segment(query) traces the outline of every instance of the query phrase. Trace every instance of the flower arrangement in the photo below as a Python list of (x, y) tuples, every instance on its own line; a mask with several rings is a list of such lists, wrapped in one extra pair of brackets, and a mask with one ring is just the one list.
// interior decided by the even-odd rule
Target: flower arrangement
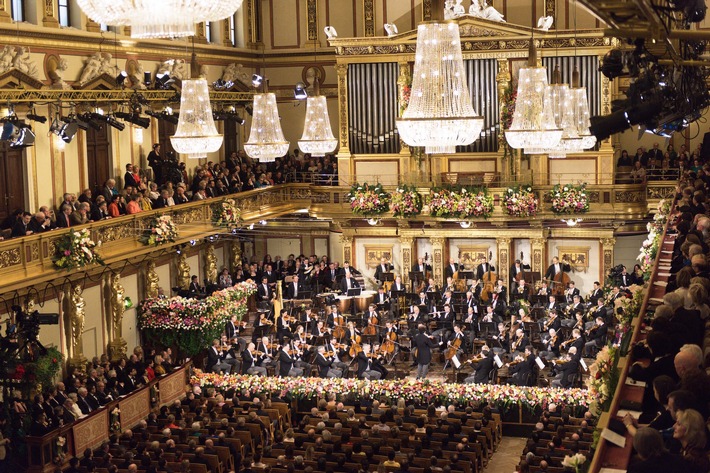
[(644, 280), (648, 281), (650, 277), (660, 244), (661, 235), (662, 235), (670, 213), (672, 202), (664, 199), (659, 202), (658, 211), (655, 215), (652, 222), (647, 223), (647, 227), (648, 235), (646, 240), (642, 244), (639, 255), (637, 258), (641, 265), (644, 276)]
[(549, 194), (552, 204), (552, 211), (557, 214), (586, 213), (589, 209), (589, 200), (586, 191), (586, 182), (576, 186), (571, 184), (562, 185), (558, 184), (553, 187)]
[(486, 188), (478, 189), (468, 189), (464, 187), (457, 190), (447, 189), (432, 189), (428, 202), (430, 215), (447, 218), (454, 218), (464, 220), (476, 217), (486, 218), (490, 217), (493, 212), (493, 198), (487, 192)]
[(110, 433), (121, 433), (120, 411), (119, 407), (115, 407), (110, 414)]
[(630, 297), (622, 297), (614, 300), (614, 314), (617, 320), (615, 331), (614, 346), (618, 346), (621, 352), (621, 356), (626, 356), (632, 334), (631, 323), (634, 318), (639, 316), (643, 304), (644, 294), (647, 286), (632, 285), (627, 289), (631, 293)]
[(517, 91), (513, 88), (512, 84), (509, 84), (504, 91), (503, 100), (503, 106), (501, 110), (500, 125), (502, 130), (506, 130), (509, 129), (512, 123), (514, 115), (517, 96)]
[(619, 380), (620, 373), (618, 368), (619, 352), (618, 348), (607, 345), (599, 351), (594, 363), (589, 366), (590, 375), (587, 381), (588, 392), (595, 401), (590, 407), (590, 411), (599, 413), (608, 410)]
[(402, 87), (400, 91), (399, 102), (399, 116), (401, 117), (408, 107), (411, 96), (411, 83), (407, 83)]
[(423, 201), (421, 196), (415, 187), (411, 187), (404, 185), (397, 188), (393, 194), (391, 195), (390, 208), (393, 212), (395, 217), (412, 217), (420, 214), (423, 206)]
[(49, 347), (44, 355), (40, 356), (32, 365), (30, 378), (34, 378), (35, 384), (47, 387), (52, 386), (58, 373), (60, 373), (65, 359), (63, 354), (55, 347)]
[(410, 401), (430, 403), (437, 400), (447, 404), (454, 402), (462, 403), (477, 402), (487, 403), (500, 408), (509, 408), (520, 404), (531, 409), (545, 409), (552, 403), (563, 407), (582, 408), (586, 409), (595, 398), (587, 390), (574, 388), (568, 389), (533, 387), (521, 387), (509, 385), (471, 384), (458, 384), (427, 380), (377, 380), (373, 381), (348, 378), (292, 378), (262, 377), (246, 375), (221, 375), (214, 373), (204, 373), (196, 368), (190, 382), (195, 387), (213, 387), (219, 390), (233, 389), (239, 392), (247, 391), (250, 398), (259, 393), (276, 395), (293, 399), (309, 399), (322, 397), (329, 393), (334, 393), (342, 398), (352, 394), (357, 400), (366, 396), (373, 398), (386, 397), (394, 400), (401, 398)]
[(364, 184), (354, 184), (351, 188), (348, 194), (351, 209), (353, 213), (367, 216), (383, 214), (389, 210), (390, 195), (385, 191), (380, 183), (374, 185)]
[(59, 268), (70, 270), (92, 264), (99, 264), (104, 265), (103, 261), (94, 248), (100, 246), (100, 242), (96, 243), (91, 238), (88, 229), (84, 229), (79, 231), (71, 231), (56, 241), (56, 253), (54, 259), (54, 264)]
[(66, 447), (66, 437), (62, 436), (58, 436), (55, 443), (54, 448), (53, 462), (55, 465), (62, 466), (67, 452)]
[(247, 312), (247, 298), (256, 291), (256, 285), (250, 280), (216, 292), (202, 300), (175, 297), (168, 299), (152, 298), (144, 300), (139, 306), (138, 317), (138, 325), (147, 337), (157, 340), (164, 346), (176, 346), (192, 357), (205, 347), (210, 346), (213, 339), (219, 337), (227, 320), (235, 314), (241, 319)]
[(565, 456), (562, 461), (562, 466), (569, 469), (573, 469), (576, 473), (580, 473), (587, 461), (587, 456), (581, 453), (577, 453), (571, 456)]
[(535, 215), (538, 210), (538, 201), (529, 184), (524, 186), (518, 186), (511, 188), (507, 188), (503, 198), (503, 205), (507, 211), (508, 215), (518, 217), (530, 217)]
[(227, 198), (217, 203), (212, 206), (212, 223), (217, 226), (224, 227), (231, 230), (237, 228), (241, 223), (241, 209), (238, 208), (235, 200), (231, 198)]
[(158, 246), (170, 242), (174, 242), (178, 236), (177, 226), (173, 221), (171, 215), (162, 215), (155, 218), (151, 219), (148, 228), (146, 228), (140, 238), (140, 240), (143, 244), (151, 246)]

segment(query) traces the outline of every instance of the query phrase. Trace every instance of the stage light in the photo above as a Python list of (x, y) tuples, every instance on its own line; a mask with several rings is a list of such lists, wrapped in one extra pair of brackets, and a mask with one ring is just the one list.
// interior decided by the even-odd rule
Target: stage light
[(151, 72), (144, 72), (144, 85), (149, 86), (152, 84), (152, 76)]
[(77, 116), (76, 121), (77, 125), (83, 130), (87, 130), (91, 128), (99, 132), (102, 128), (102, 125), (93, 120), (90, 113), (85, 113)]
[(617, 77), (624, 75), (624, 53), (619, 49), (615, 48), (608, 51), (603, 58), (599, 70), (606, 77), (610, 80), (612, 80)]
[(40, 115), (39, 115), (32, 113), (28, 113), (26, 116), (27, 119), (30, 120), (41, 123), (46, 123), (47, 119), (47, 117)]
[(166, 89), (174, 83), (174, 79), (172, 79), (168, 73), (157, 73), (155, 80), (155, 89)]
[(62, 141), (66, 143), (70, 143), (78, 130), (78, 126), (75, 121), (66, 122), (57, 117), (56, 116), (50, 127), (50, 131), (59, 137)]
[(300, 82), (295, 85), (294, 92), (294, 98), (297, 100), (304, 100), (308, 98), (308, 96), (305, 84), (301, 82)]
[(122, 87), (128, 75), (125, 71), (121, 71), (116, 77), (115, 79), (117, 86)]
[(0, 140), (5, 141), (9, 141), (9, 146), (12, 148), (20, 148), (33, 145), (35, 140), (35, 135), (29, 127), (23, 123), (19, 122), (7, 122), (4, 123)]
[(261, 75), (257, 74), (253, 74), (252, 77), (252, 85), (254, 88), (258, 88), (262, 84), (263, 80), (263, 78)]
[(106, 123), (112, 127), (117, 129), (122, 132), (125, 128), (125, 124), (118, 121), (111, 115), (104, 115), (100, 113), (94, 112), (90, 114), (93, 120), (101, 121)]

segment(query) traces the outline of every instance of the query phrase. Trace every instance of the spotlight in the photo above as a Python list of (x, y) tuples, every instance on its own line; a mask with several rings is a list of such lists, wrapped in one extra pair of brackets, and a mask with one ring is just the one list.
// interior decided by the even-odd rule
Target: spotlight
[(603, 58), (599, 70), (606, 77), (610, 80), (612, 80), (617, 77), (624, 75), (624, 53), (619, 49), (615, 48), (608, 51)]
[(46, 123), (47, 119), (47, 117), (41, 115), (37, 115), (33, 113), (28, 113), (26, 116), (27, 119), (41, 123)]
[(232, 234), (236, 234), (237, 233), (237, 229), (235, 228), (234, 227), (231, 231)]
[(89, 127), (99, 132), (102, 128), (102, 125), (93, 120), (90, 113), (85, 113), (77, 116), (76, 122), (79, 127), (84, 130), (88, 130)]
[(396, 25), (392, 23), (384, 23), (384, 28), (386, 32), (388, 37), (390, 37), (394, 36), (398, 34), (398, 29)]
[(143, 117), (136, 113), (116, 112), (115, 115), (116, 117), (128, 122), (134, 124), (143, 128), (148, 128), (150, 124), (150, 119)]
[(252, 85), (254, 88), (258, 88), (262, 83), (263, 82), (263, 78), (261, 75), (257, 74), (253, 74), (252, 77)]
[(195, 246), (197, 242), (195, 241), (197, 240), (192, 239), (194, 240), (190, 240), (189, 243), (191, 246)]
[(324, 29), (327, 39), (334, 39), (338, 37), (337, 32), (335, 28), (331, 26), (326, 26)]
[(121, 71), (116, 77), (115, 79), (117, 86), (122, 87), (128, 75), (125, 71)]
[(213, 88), (216, 90), (226, 90), (230, 89), (234, 86), (234, 82), (230, 81), (225, 81), (221, 79), (219, 79), (214, 82), (213, 83)]
[(308, 96), (305, 84), (301, 82), (300, 82), (295, 85), (294, 92), (294, 98), (297, 100), (303, 100), (307, 99)]
[(94, 120), (104, 122), (108, 124), (112, 127), (117, 129), (122, 132), (125, 128), (125, 124), (118, 121), (112, 116), (108, 115), (104, 115), (96, 112), (92, 112), (90, 117)]
[(155, 89), (166, 89), (174, 83), (174, 79), (172, 79), (168, 73), (157, 73), (155, 80)]
[(151, 72), (144, 72), (144, 85), (149, 86), (151, 85), (152, 81), (152, 77)]
[(66, 143), (70, 143), (78, 130), (78, 125), (74, 122), (66, 122), (57, 117), (56, 116), (50, 127), (50, 132), (54, 133), (59, 137)]
[(248, 228), (250, 229), (248, 230), (253, 230), (254, 228), (254, 224), (250, 224)]
[(35, 135), (29, 127), (23, 123), (19, 122), (12, 123), (11, 121), (4, 123), (0, 140), (9, 141), (9, 146), (12, 148), (20, 148), (33, 145), (35, 140)]

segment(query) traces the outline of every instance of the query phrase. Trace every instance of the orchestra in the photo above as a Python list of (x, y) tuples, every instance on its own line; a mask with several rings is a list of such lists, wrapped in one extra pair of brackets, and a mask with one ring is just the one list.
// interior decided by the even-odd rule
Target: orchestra
[[(356, 377), (362, 379), (385, 379), (389, 376), (402, 376), (400, 365), (417, 367), (417, 377), (426, 378), (430, 363), (442, 363), (444, 374), (472, 370), (463, 382), (506, 382), (519, 385), (535, 385), (542, 366), (553, 368), (556, 385), (566, 385), (581, 356), (592, 357), (604, 346), (613, 313), (613, 301), (625, 294), (618, 286), (606, 290), (596, 281), (586, 297), (568, 276), (569, 264), (554, 257), (544, 278), (519, 259), (510, 267), (509, 286), (495, 272), (495, 266), (485, 257), (480, 258), (478, 265), (466, 266), (453, 258), (440, 270), (446, 277), (443, 289), (436, 285), (428, 255), (411, 265), (410, 280), (390, 258), (382, 257), (379, 264), (358, 271), (346, 261), (341, 268), (336, 262), (291, 257), (277, 265), (249, 266), (249, 273), (258, 283), (253, 298), (257, 313), (245, 321), (233, 316), (226, 322), (222, 336), (207, 350), (205, 368), (213, 372), (281, 376)], [(252, 334), (251, 343), (247, 341), (249, 330)]]

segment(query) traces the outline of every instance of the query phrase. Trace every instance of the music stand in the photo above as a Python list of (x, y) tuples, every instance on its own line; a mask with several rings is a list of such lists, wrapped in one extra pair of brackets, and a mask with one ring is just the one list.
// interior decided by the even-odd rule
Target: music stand
[(479, 332), (484, 334), (484, 338), (488, 338), (488, 337), (496, 334), (496, 326), (495, 322), (481, 322), (479, 325)]
[(379, 274), (381, 278), (380, 282), (382, 283), (387, 282), (393, 282), (395, 278), (394, 277), (394, 273), (392, 272), (387, 272)]
[(462, 279), (467, 283), (468, 280), (472, 280), (474, 279), (474, 275), (473, 271), (460, 271), (459, 274), (459, 279)]
[(362, 289), (359, 287), (355, 287), (357, 288), (352, 288), (348, 290), (346, 295), (349, 297), (360, 296), (362, 292)]

